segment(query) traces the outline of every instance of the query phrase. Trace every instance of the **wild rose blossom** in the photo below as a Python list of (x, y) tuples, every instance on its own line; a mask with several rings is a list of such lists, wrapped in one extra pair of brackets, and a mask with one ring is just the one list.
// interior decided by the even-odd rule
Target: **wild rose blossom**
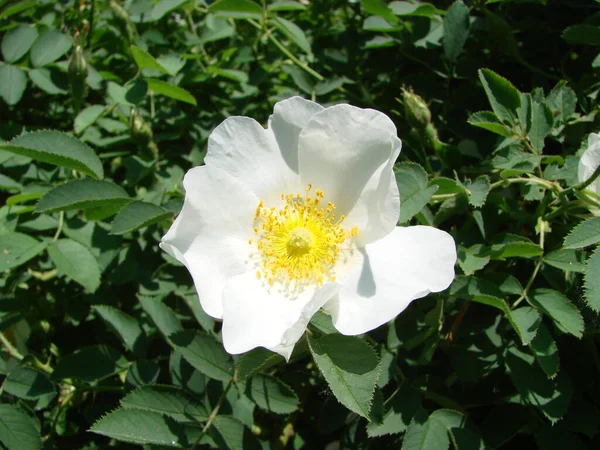
[(395, 126), (387, 116), (378, 111), (342, 104), (326, 108), (297, 96), (276, 104), (266, 129), (249, 117), (230, 117), (218, 126), (209, 137), (205, 165), (191, 169), (183, 179), (186, 195), (183, 209), (161, 242), (162, 248), (185, 265), (192, 275), (203, 309), (212, 317), (223, 320), (222, 336), (225, 348), (229, 353), (238, 354), (262, 346), (289, 358), (312, 316), (321, 308), (329, 313), (337, 330), (346, 335), (362, 334), (387, 322), (404, 310), (412, 300), (446, 289), (453, 280), (456, 251), (452, 237), (443, 231), (427, 226), (397, 227), (400, 199), (392, 167), (402, 147)]
[[(591, 133), (588, 138), (588, 147), (581, 157), (578, 167), (578, 181), (581, 182), (585, 181), (591, 177), (594, 172), (600, 165), (600, 135), (596, 133)], [(598, 178), (586, 188), (600, 195), (600, 178)]]

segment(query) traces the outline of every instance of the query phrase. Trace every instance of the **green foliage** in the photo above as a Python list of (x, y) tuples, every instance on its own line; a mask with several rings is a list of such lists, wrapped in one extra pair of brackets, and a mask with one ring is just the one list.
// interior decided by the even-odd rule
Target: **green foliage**
[[(124, 448), (388, 448), (421, 449), (597, 448), (600, 441), (600, 411), (598, 353), (600, 297), (600, 201), (590, 184), (583, 189), (577, 167), (590, 133), (600, 131), (598, 99), (600, 22), (590, 3), (533, 1), (408, 1), (168, 0), (24, 1), (0, 2), (0, 447), (10, 450)], [(203, 163), (210, 132), (227, 117), (246, 114), (266, 126), (275, 101), (299, 94), (325, 105), (348, 103), (385, 112), (393, 121), (404, 146), (394, 169), (401, 200), (399, 225), (432, 225), (450, 232), (457, 244), (456, 278), (448, 290), (413, 302), (396, 319), (362, 336), (340, 336), (325, 312), (316, 313), (289, 361), (262, 347), (237, 356), (225, 353), (220, 322), (204, 313), (187, 268), (159, 249), (158, 242), (183, 206), (183, 173)]]

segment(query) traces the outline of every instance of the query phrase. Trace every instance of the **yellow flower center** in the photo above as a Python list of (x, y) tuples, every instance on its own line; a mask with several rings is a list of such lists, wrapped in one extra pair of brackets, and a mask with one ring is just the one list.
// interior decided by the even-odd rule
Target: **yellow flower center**
[[(304, 194), (281, 194), (281, 199), (285, 202), (282, 208), (266, 208), (262, 199), (256, 208), (254, 233), (257, 235), (256, 244), (260, 256), (256, 274), (259, 279), (263, 278), (270, 284), (279, 281), (284, 283), (295, 282), (323, 284), (324, 280), (335, 281), (334, 267), (341, 250), (341, 246), (349, 237), (358, 235), (358, 227), (353, 227), (348, 233), (341, 225), (345, 218), (342, 214), (339, 218), (335, 212), (335, 204), (324, 200), (325, 196), (322, 190), (316, 190), (313, 197), (310, 192), (313, 186), (309, 185)], [(250, 244), (255, 242), (251, 239)]]

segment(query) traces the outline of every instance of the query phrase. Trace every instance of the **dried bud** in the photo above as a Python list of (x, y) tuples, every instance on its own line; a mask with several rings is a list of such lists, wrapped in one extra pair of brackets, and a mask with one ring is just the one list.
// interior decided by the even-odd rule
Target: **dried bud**
[(406, 119), (410, 126), (419, 130), (425, 129), (431, 122), (431, 114), (427, 105), (423, 99), (412, 91), (412, 89), (406, 89), (402, 88), (402, 98), (404, 109)]

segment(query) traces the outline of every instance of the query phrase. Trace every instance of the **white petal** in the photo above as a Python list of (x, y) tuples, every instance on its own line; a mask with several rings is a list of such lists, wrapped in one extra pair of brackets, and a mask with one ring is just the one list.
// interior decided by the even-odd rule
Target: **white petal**
[(334, 326), (343, 334), (352, 335), (364, 333), (389, 321), (405, 309), (412, 300), (426, 296), (429, 292), (438, 292), (447, 288), (454, 278), (454, 267), (456, 260), (456, 250), (453, 238), (447, 233), (432, 227), (416, 226), (412, 227), (398, 227), (386, 237), (369, 245), (355, 253), (356, 258), (350, 264), (348, 268), (340, 268), (338, 279), (344, 286), (340, 293), (324, 306), (332, 316)]
[(204, 166), (191, 169), (186, 175), (183, 182), (186, 192), (183, 209), (159, 245), (166, 251), (185, 265), (192, 275), (201, 304), (206, 313), (215, 318), (223, 318), (222, 292), (228, 278), (254, 269), (247, 262), (250, 249), (248, 239), (253, 238), (253, 219), (259, 199), (227, 173), (214, 167)]
[(243, 353), (257, 347), (264, 347), (281, 354), (288, 359), (295, 343), (299, 340), (312, 316), (320, 307), (339, 291), (341, 287), (338, 283), (327, 283), (316, 290), (307, 288), (304, 292), (292, 298), (281, 291), (277, 286), (269, 287), (252, 272), (232, 278), (225, 288), (223, 295), (224, 310), (223, 319), (223, 343), (228, 353), (233, 354)]
[(289, 193), (298, 191), (298, 176), (285, 161), (272, 131), (264, 128), (252, 118), (235, 116), (227, 119), (214, 129), (208, 140), (208, 150), (205, 160), (206, 165), (222, 169), (237, 179), (261, 199), (270, 204), (276, 203), (281, 193)]
[(298, 141), (300, 132), (306, 125), (311, 117), (316, 113), (324, 109), (323, 107), (314, 102), (295, 96), (275, 104), (274, 113), (269, 120), (269, 127), (273, 132), (282, 154), (283, 158), (287, 164), (294, 172), (298, 173)]
[[(588, 138), (588, 147), (581, 157), (578, 168), (578, 181), (583, 182), (589, 178), (600, 164), (600, 135), (595, 133), (591, 133)], [(600, 194), (600, 182), (597, 178), (588, 188)]]
[(362, 243), (370, 242), (392, 231), (397, 222), (399, 214), (398, 190), (392, 172), (392, 167), (402, 144), (396, 135), (396, 129), (392, 121), (384, 114), (374, 110), (357, 108), (349, 105), (336, 105), (314, 114), (300, 134), (299, 141), (299, 168), (302, 182), (324, 191), (326, 201), (331, 201), (336, 205), (338, 214), (345, 214), (347, 218), (343, 227), (351, 228), (358, 225)]

